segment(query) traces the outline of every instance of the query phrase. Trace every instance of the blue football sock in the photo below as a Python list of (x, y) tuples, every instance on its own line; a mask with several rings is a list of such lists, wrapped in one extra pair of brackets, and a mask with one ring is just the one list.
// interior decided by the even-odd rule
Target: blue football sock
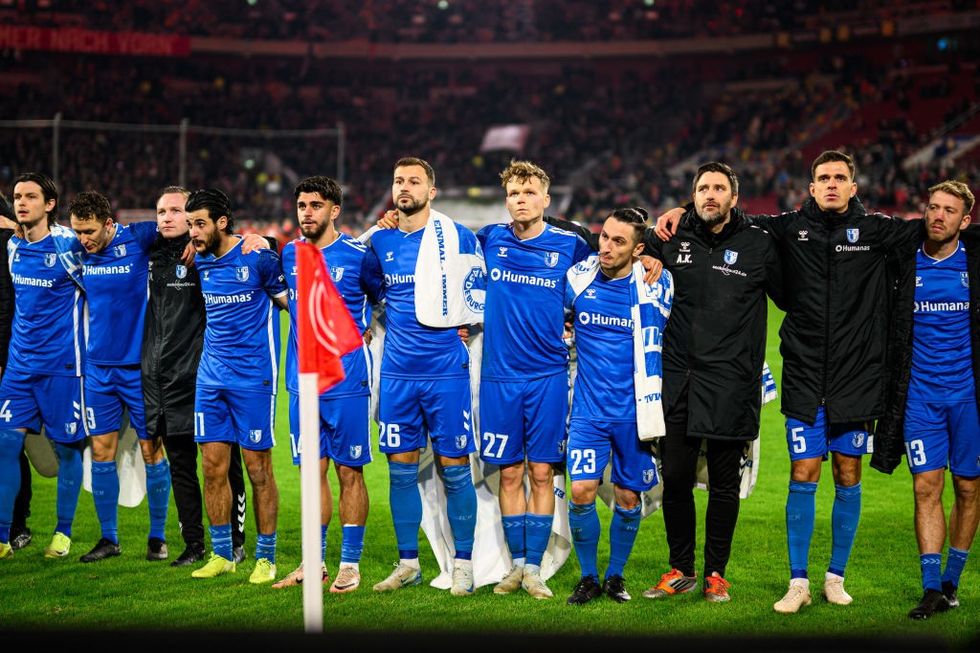
[(624, 568), (635, 542), (641, 518), (641, 505), (631, 509), (625, 509), (616, 504), (610, 526), (609, 540), (610, 544), (610, 558), (605, 577), (616, 576), (623, 576)]
[(358, 563), (361, 558), (363, 547), (365, 532), (365, 526), (353, 525), (344, 525), (342, 528), (341, 563)]
[(968, 558), (969, 551), (951, 547), (948, 548), (946, 568), (942, 575), (941, 581), (951, 583), (955, 587), (959, 586), (960, 577)]
[(91, 469), (92, 491), (96, 511), (101, 527), (102, 537), (118, 544), (118, 512), (119, 482), (117, 469), (115, 461), (103, 462), (93, 461)]
[(817, 488), (817, 483), (790, 481), (786, 508), (787, 538), (791, 574), (791, 578), (807, 578), (809, 550), (814, 528), (815, 516), (815, 495)]
[(442, 470), (447, 497), (447, 514), (453, 534), (456, 559), (467, 560), (471, 559), (474, 542), (475, 526), (477, 507), (476, 493), (472, 480), (470, 464), (447, 466)]
[(77, 445), (66, 445), (55, 443), (55, 448), (59, 463), (56, 506), (57, 518), (56, 532), (60, 532), (69, 537), (71, 536), (73, 522), (76, 511), (83, 478), (83, 458), (81, 448)]
[(145, 465), (147, 498), (150, 520), (150, 528), (149, 537), (163, 540), (167, 539), (165, 533), (171, 486), (171, 481), (168, 460), (165, 458), (156, 464)]
[(525, 514), (509, 515), (502, 516), (502, 523), (506, 542), (513, 560), (522, 560), (526, 557), (525, 540)]
[(582, 576), (590, 576), (598, 580), (597, 559), (597, 552), (600, 533), (600, 524), (594, 502), (585, 505), (569, 502), (569, 521), (575, 552), (579, 562)]
[(19, 491), (21, 479), (19, 456), (24, 440), (24, 434), (15, 429), (0, 429), (0, 542), (9, 543), (9, 536), (13, 515), (13, 509), (16, 497)]
[(255, 559), (258, 560), (264, 558), (268, 559), (270, 563), (276, 563), (276, 557), (277, 531), (274, 531), (270, 534), (265, 534), (259, 533), (257, 536), (257, 543), (255, 553)]
[(832, 515), (832, 543), (830, 563), (828, 572), (843, 577), (844, 573), (853, 545), (860, 517), (861, 507), (861, 483), (848, 487), (836, 485), (835, 498)]
[(327, 537), (328, 531), (328, 525), (325, 524), (321, 524), (321, 560), (326, 560)]
[(212, 549), (215, 554), (229, 561), (233, 560), (232, 543), (231, 528), (231, 524), (225, 524), (223, 525), (210, 525), (209, 530), (211, 539)]
[(941, 554), (937, 553), (930, 553), (928, 554), (920, 554), (920, 563), (922, 578), (922, 585), (924, 590), (932, 589), (937, 591), (941, 591)]
[(526, 565), (540, 565), (552, 532), (553, 514), (544, 515), (527, 512), (525, 516)]
[(422, 503), (417, 483), (419, 463), (407, 463), (389, 462), (389, 499), (400, 559), (413, 559), (418, 557), (418, 534), (422, 518)]

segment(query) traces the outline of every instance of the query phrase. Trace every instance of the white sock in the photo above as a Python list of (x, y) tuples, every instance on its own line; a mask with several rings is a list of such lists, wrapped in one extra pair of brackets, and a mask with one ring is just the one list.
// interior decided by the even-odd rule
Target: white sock
[(403, 559), (405, 558), (400, 559), (400, 563), (415, 569), (420, 569), (420, 564), (419, 559), (416, 557), (411, 559)]
[(802, 585), (805, 589), (809, 589), (809, 578), (795, 578), (790, 581), (790, 585)]
[(514, 558), (513, 561), (513, 565), (516, 567), (525, 567), (525, 564), (526, 558), (522, 557), (518, 558)]
[(359, 572), (359, 562), (341, 562), (339, 565), (339, 569), (348, 568), (352, 568)]
[(842, 583), (844, 579), (844, 577), (830, 572), (826, 572), (825, 575), (825, 581), (839, 579)]

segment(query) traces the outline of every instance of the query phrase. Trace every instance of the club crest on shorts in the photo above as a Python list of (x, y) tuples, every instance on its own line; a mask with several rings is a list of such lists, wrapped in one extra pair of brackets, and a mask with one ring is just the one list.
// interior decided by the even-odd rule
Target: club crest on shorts
[(350, 457), (353, 459), (358, 459), (361, 457), (363, 449), (362, 445), (351, 445), (349, 448)]
[(66, 434), (70, 435), (74, 435), (77, 430), (77, 422), (69, 422), (65, 424), (65, 430)]
[(860, 431), (852, 433), (852, 445), (856, 448), (862, 448), (865, 442), (866, 433)]
[(459, 435), (455, 436), (455, 440), (456, 448), (461, 450), (465, 448), (467, 444), (468, 439), (468, 435), (462, 434), (464, 435)]
[(545, 258), (545, 261), (548, 267), (555, 267), (559, 260), (559, 252), (548, 252), (544, 254)]
[(127, 250), (125, 244), (121, 244), (114, 247), (115, 256), (120, 258), (126, 256)]
[(249, 268), (246, 266), (240, 266), (236, 268), (236, 279), (241, 282), (246, 282), (249, 278)]
[(261, 441), (263, 432), (262, 433), (262, 429), (251, 429), (249, 432), (249, 440), (254, 443), (258, 443)]
[(969, 273), (965, 271), (960, 273), (960, 280), (963, 287), (969, 287)]
[(44, 263), (46, 267), (52, 267), (56, 264), (57, 256), (55, 253), (46, 253), (44, 256)]
[(726, 249), (724, 252), (724, 261), (726, 265), (734, 265), (737, 260), (738, 256), (738, 252), (736, 251)]
[(175, 274), (177, 279), (184, 279), (187, 274), (187, 267), (181, 264), (178, 264), (175, 269)]
[(846, 236), (849, 243), (856, 243), (859, 239), (859, 228), (848, 228), (846, 231)]
[(339, 283), (344, 275), (344, 267), (335, 267), (330, 269), (330, 275), (332, 279), (335, 283)]
[(647, 469), (643, 470), (642, 476), (644, 484), (649, 484), (653, 482), (655, 478), (655, 469), (651, 468), (652, 469)]

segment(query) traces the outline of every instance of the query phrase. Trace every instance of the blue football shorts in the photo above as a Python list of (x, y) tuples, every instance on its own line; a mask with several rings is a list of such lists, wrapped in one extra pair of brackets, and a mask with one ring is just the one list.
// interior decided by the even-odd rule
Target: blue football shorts
[(569, 404), (569, 384), (567, 371), (559, 374), (526, 381), (505, 382), (485, 380), (480, 383), (480, 396), (481, 458), (488, 463), (503, 465), (524, 461), (525, 457), (531, 462), (554, 463), (562, 461), (565, 457), (566, 434)]
[(976, 402), (972, 400), (954, 403), (938, 403), (909, 400), (906, 405), (904, 436), (908, 465), (913, 474), (945, 468), (947, 464), (953, 474), (960, 477), (972, 478), (980, 476), (980, 423)]
[(138, 437), (143, 440), (148, 439), (145, 421), (145, 410), (143, 397), (140, 366), (106, 366), (87, 364), (85, 371), (85, 427), (88, 436), (96, 436), (118, 431), (121, 425), (123, 406), (129, 410), (130, 422)]
[(476, 450), (473, 433), (470, 387), (468, 378), (457, 378), (426, 380), (413, 380), (382, 377), (380, 382), (379, 405), (379, 449), (386, 454), (414, 451), (425, 447), (427, 437), (431, 439), (434, 453), (449, 458), (465, 457)]
[(651, 452), (649, 445), (639, 440), (635, 421), (625, 422), (615, 422), (573, 418), (570, 423), (568, 443), (567, 464), (568, 475), (572, 481), (601, 479), (612, 454), (611, 480), (616, 486), (638, 492), (648, 491), (659, 482), (655, 459)]
[[(320, 447), (320, 457), (332, 460), (337, 464), (349, 467), (360, 467), (372, 461), (369, 433), (369, 395), (333, 398), (319, 397)], [(290, 436), (293, 464), (299, 466), (301, 454), (299, 396), (295, 393), (289, 393), (289, 412)]]
[(18, 370), (8, 369), (4, 373), (0, 387), (0, 425), (6, 428), (17, 429), (21, 428), (36, 432), (40, 432), (42, 423), (46, 434), (52, 441), (64, 444), (76, 442), (86, 437), (81, 421), (82, 413), (82, 378), (73, 376), (59, 376), (31, 373)]
[(787, 441), (790, 457), (792, 461), (814, 458), (826, 458), (828, 452), (836, 452), (852, 456), (858, 456), (873, 453), (873, 436), (869, 424), (860, 422), (827, 425), (825, 407), (820, 406), (817, 410), (815, 422), (811, 424), (787, 416), (786, 423)]
[(275, 446), (274, 427), (276, 395), (268, 392), (198, 386), (196, 390), (194, 414), (195, 442), (200, 443), (219, 442), (238, 443), (244, 450), (265, 451)]

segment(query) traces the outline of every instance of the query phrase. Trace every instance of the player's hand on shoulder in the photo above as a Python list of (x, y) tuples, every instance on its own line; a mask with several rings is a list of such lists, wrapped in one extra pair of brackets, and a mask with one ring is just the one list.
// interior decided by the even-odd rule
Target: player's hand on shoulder
[(679, 207), (670, 210), (658, 217), (654, 229), (655, 233), (662, 241), (668, 241), (672, 235), (676, 234), (680, 220), (685, 211), (683, 208)]
[(242, 254), (248, 254), (263, 249), (271, 249), (269, 242), (265, 237), (255, 233), (251, 233), (243, 236), (242, 239)]
[(647, 285), (651, 285), (660, 279), (663, 269), (663, 263), (659, 260), (650, 256), (644, 255), (640, 257), (640, 263), (646, 271), (643, 280)]
[(391, 209), (385, 212), (383, 216), (377, 221), (377, 226), (382, 229), (390, 229), (397, 228), (399, 224), (398, 214), (396, 210)]
[(184, 265), (191, 268), (194, 264), (196, 252), (192, 242), (189, 241), (181, 254), (181, 260)]

